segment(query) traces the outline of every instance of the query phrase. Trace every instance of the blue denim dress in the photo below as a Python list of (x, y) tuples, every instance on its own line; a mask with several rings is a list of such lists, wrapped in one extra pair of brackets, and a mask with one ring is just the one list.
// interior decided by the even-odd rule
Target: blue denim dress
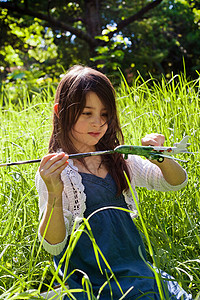
[[(128, 294), (122, 299), (131, 300), (136, 299), (147, 300), (151, 299), (155, 300), (159, 300), (160, 298), (154, 274), (146, 262), (146, 257), (144, 245), (140, 235), (129, 213), (120, 208), (127, 208), (123, 195), (116, 197), (117, 187), (109, 173), (104, 179), (91, 174), (81, 173), (81, 175), (87, 198), (84, 216), (89, 219), (89, 223), (91, 227), (94, 238), (103, 255), (103, 259), (99, 254), (100, 269), (95, 256), (93, 244), (88, 234), (83, 232), (73, 252), (69, 262), (67, 273), (68, 274), (75, 270), (77, 270), (68, 278), (67, 282), (71, 289), (82, 289), (82, 278), (86, 273), (92, 285), (93, 294), (97, 297), (100, 292), (100, 300), (120, 299), (126, 293)], [(170, 281), (162, 284), (166, 294), (166, 299), (182, 299), (192, 299), (191, 295), (187, 295), (179, 286), (175, 281)], [(87, 295), (83, 293), (74, 293), (75, 299), (88, 299)], [(67, 247), (63, 251), (63, 252), (54, 258), (55, 265), (57, 266), (61, 258)], [(61, 274), (64, 273), (64, 263), (61, 269)], [(164, 273), (164, 277), (171, 278), (168, 274)], [(66, 295), (64, 299), (68, 299)]]

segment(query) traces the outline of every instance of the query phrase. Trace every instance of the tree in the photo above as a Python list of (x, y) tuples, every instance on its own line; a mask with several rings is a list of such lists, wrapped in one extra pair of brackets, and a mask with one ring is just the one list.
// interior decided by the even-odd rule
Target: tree
[[(111, 73), (119, 67), (124, 71), (134, 72), (138, 69), (144, 76), (150, 72), (157, 74), (169, 72), (168, 59), (172, 54), (188, 45), (183, 34), (184, 47), (180, 42), (179, 34), (175, 33), (185, 21), (184, 17), (190, 15), (190, 20), (187, 25), (188, 29), (193, 28), (192, 35), (193, 39), (199, 38), (198, 27), (199, 18), (196, 1), (187, 2), (182, 0), (178, 1), (152, 0), (106, 0), (78, 0), (74, 1), (58, 0), (53, 1), (49, 0), (20, 0), (0, 1), (1, 18), (0, 23), (3, 35), (0, 46), (0, 58), (3, 68), (23, 64), (27, 67), (35, 63), (46, 72), (60, 72), (62, 68), (67, 68), (76, 63), (82, 63), (103, 68), (107, 73)], [(193, 66), (197, 65), (197, 55), (193, 55)], [(178, 11), (182, 13), (180, 18)], [(174, 54), (173, 59), (178, 58)], [(180, 55), (179, 64), (182, 59)], [(178, 25), (176, 18), (180, 24)]]

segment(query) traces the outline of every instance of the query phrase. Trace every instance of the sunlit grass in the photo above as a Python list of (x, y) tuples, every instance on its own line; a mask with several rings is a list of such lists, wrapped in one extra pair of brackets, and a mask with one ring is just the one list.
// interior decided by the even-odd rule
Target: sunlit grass
[[(183, 167), (187, 170), (189, 179), (187, 187), (177, 192), (164, 193), (139, 189), (140, 208), (144, 223), (139, 218), (134, 221), (143, 234), (148, 233), (153, 253), (157, 266), (175, 277), (184, 288), (193, 294), (193, 298), (197, 297), (200, 290), (200, 235), (199, 231), (200, 223), (200, 187), (199, 180), (200, 158), (199, 153), (200, 127), (200, 118), (199, 101), (200, 85), (199, 80), (189, 81), (182, 75), (177, 75), (167, 82), (164, 78), (160, 83), (152, 78), (145, 82), (139, 75), (131, 88), (123, 81), (117, 92), (117, 100), (120, 118), (126, 143), (139, 145), (141, 137), (150, 132), (156, 132), (163, 133), (166, 138), (166, 145), (170, 145), (181, 140), (183, 136), (189, 135), (191, 145), (189, 150), (196, 153), (189, 155), (183, 154), (176, 157), (188, 159), (188, 163), (182, 163)], [(34, 183), (34, 179), (38, 164), (32, 164), (12, 167), (0, 168), (0, 219), (1, 223), (0, 236), (0, 299), (31, 299), (45, 289), (51, 289), (53, 277), (66, 288), (54, 270), (51, 256), (41, 248), (37, 238), (38, 222), (38, 199)], [(55, 86), (49, 86), (40, 93), (34, 92), (30, 95), (25, 89), (16, 85), (14, 89), (19, 91), (15, 94), (5, 87), (1, 94), (0, 102), (2, 106), (0, 113), (0, 162), (6, 162), (40, 158), (47, 153), (48, 140), (51, 130), (51, 117)], [(83, 287), (91, 294), (91, 287), (86, 275)], [(152, 257), (147, 240), (146, 247), (152, 262)], [(100, 255), (100, 251), (96, 248), (96, 254)], [(25, 292), (32, 290), (32, 294)]]

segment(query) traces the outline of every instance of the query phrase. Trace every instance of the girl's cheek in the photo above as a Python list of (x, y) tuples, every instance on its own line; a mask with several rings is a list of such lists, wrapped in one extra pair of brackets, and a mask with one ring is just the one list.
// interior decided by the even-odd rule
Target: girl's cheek
[(88, 122), (83, 121), (79, 121), (74, 125), (73, 130), (74, 132), (85, 133), (88, 131)]

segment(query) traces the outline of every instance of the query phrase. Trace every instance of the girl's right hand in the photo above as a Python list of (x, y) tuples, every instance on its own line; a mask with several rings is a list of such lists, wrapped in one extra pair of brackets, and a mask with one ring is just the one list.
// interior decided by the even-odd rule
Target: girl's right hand
[(61, 173), (66, 167), (68, 163), (68, 155), (63, 152), (59, 153), (52, 153), (45, 156), (42, 159), (39, 169), (40, 174), (46, 185), (48, 192), (56, 196), (57, 195), (61, 195), (63, 190), (63, 183), (61, 179)]

